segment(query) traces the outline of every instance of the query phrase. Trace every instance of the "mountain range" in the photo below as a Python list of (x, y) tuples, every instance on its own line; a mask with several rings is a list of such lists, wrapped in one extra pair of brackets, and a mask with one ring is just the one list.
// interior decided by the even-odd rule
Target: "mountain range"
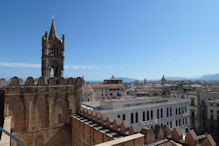
[[(199, 80), (214, 81), (219, 81), (219, 73), (215, 74), (212, 74), (204, 75), (200, 77), (196, 78), (192, 78), (180, 77), (166, 77), (167, 80)], [(118, 77), (115, 79), (120, 79), (124, 81), (122, 82), (133, 82), (137, 80), (139, 79), (137, 79), (126, 77)], [(101, 83), (104, 81), (89, 81), (87, 82), (94, 83)], [(159, 79), (154, 79), (154, 81), (157, 81), (161, 79)], [(138, 81), (142, 81), (144, 80), (140, 80)], [(149, 80), (151, 79), (146, 79)]]
[[(219, 81), (219, 73), (215, 74), (212, 74), (204, 75), (200, 77), (196, 78), (192, 78), (180, 77), (166, 77), (167, 80), (199, 80), (214, 81)], [(138, 80), (136, 79), (125, 77), (118, 77), (118, 79), (122, 79), (124, 83), (125, 82), (135, 82), (133, 81)], [(157, 80), (161, 80), (159, 79), (154, 79)], [(143, 81), (142, 79), (141, 81)]]

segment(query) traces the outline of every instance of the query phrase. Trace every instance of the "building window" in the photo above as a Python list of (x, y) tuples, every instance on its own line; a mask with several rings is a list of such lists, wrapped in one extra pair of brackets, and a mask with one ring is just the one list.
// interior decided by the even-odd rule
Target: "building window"
[(169, 111), (168, 107), (166, 110), (166, 114), (168, 118)]
[(125, 114), (123, 114), (123, 120), (125, 120)]
[(181, 120), (179, 118), (179, 126), (181, 126)]
[(185, 119), (185, 123), (187, 124), (187, 116)]
[(176, 116), (178, 114), (177, 109), (176, 107)]
[(213, 120), (214, 119), (212, 114), (211, 116), (211, 120)]
[(170, 106), (170, 116), (172, 116), (172, 108)]
[(138, 113), (136, 111), (136, 123), (138, 123)]
[(143, 111), (143, 121), (145, 121), (145, 111)]
[(185, 113), (187, 113), (187, 107), (185, 107)]
[(153, 110), (151, 110), (151, 119), (153, 119)]
[(181, 108), (179, 108), (179, 114), (181, 114)]
[(131, 124), (135, 123), (134, 122), (134, 115), (135, 114), (131, 113)]
[(194, 103), (194, 98), (191, 98), (191, 106), (192, 106), (196, 105)]
[(161, 109), (161, 118), (163, 118), (163, 109)]
[(170, 128), (172, 128), (172, 121), (170, 121)]
[(157, 119), (159, 119), (159, 109), (157, 109)]
[(147, 111), (147, 122), (149, 119), (149, 111)]
[(193, 110), (191, 115), (193, 119), (195, 116), (195, 114)]
[(120, 119), (120, 115), (116, 115), (118, 116), (116, 117)]
[(184, 124), (184, 118), (183, 120), (183, 126)]
[(210, 112), (213, 113), (213, 110), (211, 108)]
[(219, 110), (218, 109), (217, 114), (219, 114)]
[(176, 126), (178, 126), (178, 121), (176, 119)]

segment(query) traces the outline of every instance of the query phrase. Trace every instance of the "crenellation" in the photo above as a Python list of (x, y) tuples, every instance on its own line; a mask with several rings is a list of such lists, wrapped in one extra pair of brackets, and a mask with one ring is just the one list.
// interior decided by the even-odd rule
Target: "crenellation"
[(35, 84), (35, 79), (34, 81), (33, 77), (29, 77), (26, 79), (25, 86), (34, 86)]
[(16, 76), (15, 76), (11, 78), (10, 81), (10, 82), (9, 86), (19, 86), (20, 85), (20, 81), (18, 77)]

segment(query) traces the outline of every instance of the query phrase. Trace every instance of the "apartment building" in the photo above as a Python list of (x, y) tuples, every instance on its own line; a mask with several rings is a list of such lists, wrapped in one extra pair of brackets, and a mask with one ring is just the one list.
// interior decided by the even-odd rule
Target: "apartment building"
[(206, 109), (206, 129), (208, 133), (212, 133), (211, 134), (218, 144), (219, 142), (219, 99), (211, 99), (213, 100), (209, 100), (205, 101)]
[(194, 91), (181, 90), (177, 91), (170, 91), (170, 96), (173, 97), (178, 98), (189, 99), (190, 101), (190, 113), (191, 115), (190, 120), (191, 128), (195, 130), (198, 134), (204, 133), (205, 131), (206, 110), (205, 107), (205, 101), (209, 99), (214, 97), (214, 95), (210, 93), (201, 91)]

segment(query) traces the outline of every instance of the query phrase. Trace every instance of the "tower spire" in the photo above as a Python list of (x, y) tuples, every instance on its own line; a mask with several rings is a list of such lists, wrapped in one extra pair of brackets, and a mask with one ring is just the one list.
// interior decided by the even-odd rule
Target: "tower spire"
[(56, 37), (57, 39), (57, 35), (54, 21), (54, 16), (52, 16), (52, 22), (50, 30), (49, 39), (55, 38)]

